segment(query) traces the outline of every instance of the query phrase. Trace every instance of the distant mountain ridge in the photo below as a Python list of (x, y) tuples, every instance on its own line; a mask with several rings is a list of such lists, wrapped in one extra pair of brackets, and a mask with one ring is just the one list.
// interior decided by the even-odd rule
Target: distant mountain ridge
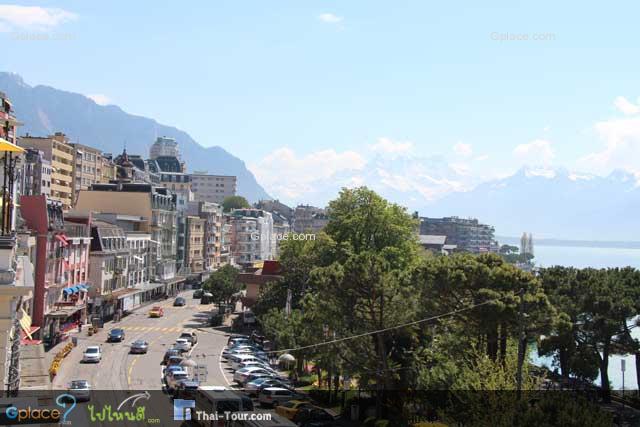
[(505, 236), (520, 236), (524, 231), (533, 233), (535, 237), (571, 240), (608, 241), (640, 241), (640, 227), (637, 220), (637, 213), (640, 209), (640, 188), (637, 175), (618, 169), (606, 177), (573, 172), (559, 168), (523, 168), (510, 177), (480, 184), (471, 191), (451, 194), (424, 207), (419, 214), (426, 216), (445, 216), (476, 217), (481, 221), (495, 226), (497, 234)]
[(189, 171), (205, 170), (212, 174), (235, 175), (238, 180), (238, 193), (251, 201), (271, 198), (255, 179), (242, 160), (232, 155), (219, 146), (204, 147), (198, 143), (187, 133), (174, 127), (161, 124), (152, 119), (127, 113), (117, 106), (113, 105), (102, 106), (83, 95), (40, 85), (30, 86), (17, 74), (4, 72), (0, 72), (0, 91), (7, 93), (15, 108), (17, 117), (25, 125), (19, 128), (19, 136), (28, 133), (37, 136), (44, 136), (60, 130), (68, 135), (73, 141), (92, 146), (115, 155), (121, 152), (125, 142), (129, 153), (141, 155), (146, 158), (149, 153), (149, 148), (157, 136), (164, 136), (175, 138), (178, 142), (182, 158), (186, 163)]

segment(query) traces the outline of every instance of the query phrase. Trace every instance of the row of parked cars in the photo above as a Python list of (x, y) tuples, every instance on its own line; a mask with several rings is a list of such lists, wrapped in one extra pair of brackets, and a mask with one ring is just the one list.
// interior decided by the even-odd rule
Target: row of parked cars
[(260, 405), (266, 407), (274, 407), (276, 414), (300, 426), (309, 427), (330, 427), (336, 425), (334, 417), (326, 411), (310, 402), (297, 392), (289, 380), (270, 366), (268, 353), (264, 351), (262, 346), (249, 337), (240, 335), (234, 335), (229, 338), (227, 347), (223, 350), (222, 357), (234, 372), (233, 378), (236, 383), (240, 385), (245, 393), (252, 397), (256, 397)]
[(185, 360), (184, 353), (189, 352), (197, 343), (198, 339), (195, 332), (188, 331), (184, 331), (176, 340), (172, 347), (166, 351), (161, 364), (165, 365), (163, 372), (163, 378), (167, 391), (172, 394), (176, 394), (187, 390), (196, 389), (199, 385), (197, 381), (190, 377), (188, 372), (184, 364)]

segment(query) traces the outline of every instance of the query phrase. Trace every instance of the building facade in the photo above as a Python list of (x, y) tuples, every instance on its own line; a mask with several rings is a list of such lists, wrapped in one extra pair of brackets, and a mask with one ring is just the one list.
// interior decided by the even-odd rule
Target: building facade
[(155, 142), (151, 146), (149, 155), (151, 160), (154, 160), (162, 156), (174, 157), (179, 158), (179, 153), (178, 144), (175, 139), (163, 136), (157, 138)]
[(92, 184), (103, 182), (103, 174), (102, 170), (103, 164), (103, 157), (101, 151), (92, 147), (76, 143), (71, 144), (74, 151), (73, 174), (73, 201), (75, 202), (78, 191), (88, 189)]
[(328, 223), (329, 219), (324, 209), (308, 205), (299, 205), (295, 208), (293, 220), (293, 231), (297, 233), (319, 233)]
[(190, 202), (186, 214), (200, 217), (205, 221), (204, 226), (205, 232), (203, 245), (204, 249), (204, 271), (212, 271), (227, 263), (222, 259), (223, 241), (223, 216), (222, 207), (218, 204), (206, 202)]
[(455, 245), (458, 250), (474, 253), (498, 252), (498, 244), (495, 238), (495, 232), (494, 227), (481, 223), (476, 219), (468, 219), (456, 217), (432, 218), (422, 217), (420, 220), (420, 235), (433, 235), (446, 236), (446, 243), (449, 245)]
[(39, 150), (27, 148), (25, 152), (20, 158), (18, 170), (19, 168), (21, 175), (20, 189), (19, 191), (21, 195), (43, 195), (50, 196), (51, 192), (52, 169), (51, 164), (45, 157), (43, 152)]
[(44, 153), (46, 160), (50, 162), (52, 170), (50, 198), (61, 203), (64, 211), (70, 210), (72, 206), (74, 190), (73, 187), (73, 174), (75, 154), (75, 150), (69, 142), (68, 138), (62, 132), (58, 132), (47, 137), (38, 137), (27, 135), (18, 139), (18, 145), (24, 148), (30, 148), (38, 150)]
[(273, 219), (271, 213), (257, 209), (234, 209), (229, 216), (229, 223), (231, 226), (231, 253), (236, 263), (246, 265), (250, 265), (262, 261), (274, 259), (275, 255), (274, 251), (275, 245), (274, 238)]
[(237, 195), (237, 177), (233, 176), (213, 175), (209, 175), (205, 173), (197, 173), (191, 174), (191, 187), (196, 201), (202, 201), (221, 204), (226, 197)]
[(190, 275), (203, 273), (205, 267), (205, 261), (204, 257), (205, 253), (205, 228), (206, 220), (197, 216), (186, 216), (186, 236), (185, 265), (188, 269)]

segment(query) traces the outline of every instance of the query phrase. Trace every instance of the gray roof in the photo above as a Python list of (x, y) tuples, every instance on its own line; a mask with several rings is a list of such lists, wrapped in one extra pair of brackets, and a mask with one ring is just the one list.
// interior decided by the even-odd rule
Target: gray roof
[(444, 245), (446, 240), (447, 236), (441, 235), (419, 235), (420, 244), (427, 245)]

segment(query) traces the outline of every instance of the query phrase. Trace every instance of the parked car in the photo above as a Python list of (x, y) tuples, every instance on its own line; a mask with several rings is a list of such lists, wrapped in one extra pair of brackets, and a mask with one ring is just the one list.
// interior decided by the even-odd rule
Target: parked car
[(90, 401), (91, 387), (87, 380), (73, 380), (69, 385), (67, 390), (70, 395), (74, 396), (77, 401)]
[(244, 391), (248, 394), (252, 396), (257, 396), (260, 390), (270, 387), (277, 387), (291, 389), (289, 384), (277, 379), (267, 376), (254, 379), (245, 383), (244, 387)]
[(302, 400), (289, 400), (278, 405), (275, 409), (276, 413), (283, 416), (288, 419), (292, 420), (296, 414), (301, 408), (308, 407), (316, 407), (309, 402)]
[(294, 392), (290, 390), (285, 388), (274, 387), (270, 387), (262, 390), (258, 395), (258, 400), (262, 405), (269, 406), (276, 406), (285, 402), (293, 399), (298, 396)]
[(167, 389), (172, 392), (178, 386), (178, 382), (180, 381), (189, 379), (188, 374), (185, 370), (179, 370), (175, 371), (171, 371), (167, 374), (165, 378)]
[(233, 354), (229, 359), (232, 369), (237, 370), (242, 368), (241, 364), (248, 362), (256, 362), (265, 364), (265, 362), (255, 356), (251, 353), (244, 353), (242, 354)]
[(145, 341), (140, 339), (135, 341), (131, 344), (130, 351), (131, 354), (146, 354), (148, 350), (149, 344)]
[(162, 307), (158, 306), (154, 306), (148, 313), (149, 317), (154, 318), (158, 318), (163, 316), (164, 315), (164, 311)]
[(193, 346), (194, 345), (197, 343), (197, 336), (195, 332), (183, 331), (179, 337), (179, 338), (183, 338), (189, 340)]
[(181, 354), (181, 352), (175, 349), (167, 349), (165, 353), (161, 362), (161, 365), (166, 365), (168, 362), (170, 357), (175, 356), (180, 356)]
[(109, 331), (107, 338), (107, 342), (120, 342), (124, 340), (125, 338), (125, 332), (123, 329), (119, 328), (114, 328)]
[(174, 344), (174, 348), (182, 352), (188, 352), (191, 348), (191, 342), (188, 340), (184, 338), (177, 338)]
[(177, 371), (183, 371), (185, 370), (184, 367), (183, 367), (179, 365), (173, 365), (165, 368), (163, 372), (163, 377), (165, 380), (166, 382), (166, 379), (168, 376), (170, 374)]
[(203, 294), (203, 290), (202, 289), (198, 289), (194, 291), (193, 296), (194, 299), (199, 299), (201, 298)]
[(260, 385), (255, 393), (257, 397), (263, 389), (272, 387), (283, 388), (290, 390), (295, 393), (295, 389), (290, 382), (279, 379), (273, 378), (269, 378), (266, 382)]
[(299, 409), (291, 420), (298, 425), (304, 427), (333, 427), (335, 424), (335, 417), (329, 413), (324, 409), (312, 406), (306, 407), (306, 406)]
[(234, 372), (233, 380), (239, 384), (244, 384), (251, 375), (260, 374), (266, 374), (270, 376), (274, 376), (274, 372), (270, 370), (264, 368), (258, 367), (249, 367), (238, 370)]
[(237, 336), (237, 335), (229, 338), (227, 345), (230, 347), (232, 347), (239, 344), (252, 344), (251, 340), (246, 336)]
[(232, 369), (235, 370), (243, 369), (243, 368), (255, 366), (262, 367), (266, 369), (272, 369), (267, 362), (264, 361), (260, 359), (252, 359), (248, 360), (240, 361), (240, 362), (236, 364), (232, 364)]
[(186, 300), (182, 297), (177, 297), (174, 301), (173, 306), (185, 306), (186, 304)]
[(101, 356), (102, 356), (100, 347), (98, 346), (90, 346), (85, 349), (85, 350), (83, 354), (82, 362), (89, 363), (99, 363), (101, 360)]

